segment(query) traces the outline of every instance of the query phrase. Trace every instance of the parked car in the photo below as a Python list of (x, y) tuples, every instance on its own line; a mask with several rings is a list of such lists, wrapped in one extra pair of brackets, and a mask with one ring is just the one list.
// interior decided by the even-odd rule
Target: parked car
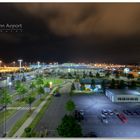
[(112, 110), (108, 110), (108, 114), (112, 116), (114, 113)]
[(127, 115), (134, 115), (131, 111), (127, 110), (123, 110), (123, 112)]
[(115, 115), (119, 114), (119, 111), (115, 109), (113, 112), (115, 113), (113, 114), (117, 114)]
[(101, 120), (103, 123), (107, 124), (108, 122), (107, 118), (106, 117), (102, 117)]
[(121, 114), (117, 114), (118, 118), (124, 123), (126, 123), (128, 120), (123, 113), (119, 113)]
[(78, 121), (80, 121), (84, 119), (84, 115), (83, 112), (76, 110), (75, 109), (74, 116)]
[(79, 111), (82, 116), (84, 116), (84, 110), (81, 110)]
[(127, 115), (129, 115), (129, 112), (127, 110), (123, 110), (123, 113)]
[(62, 95), (59, 93), (54, 93), (53, 95), (56, 97), (60, 97)]
[(136, 111), (133, 111), (133, 114), (136, 115), (140, 115), (140, 113)]
[(102, 110), (102, 114), (107, 115), (108, 115), (108, 111), (104, 109)]
[(108, 122), (107, 116), (103, 114), (102, 113), (99, 117), (99, 118), (103, 124), (104, 123), (107, 124)]
[(101, 114), (101, 118), (106, 117), (104, 114)]

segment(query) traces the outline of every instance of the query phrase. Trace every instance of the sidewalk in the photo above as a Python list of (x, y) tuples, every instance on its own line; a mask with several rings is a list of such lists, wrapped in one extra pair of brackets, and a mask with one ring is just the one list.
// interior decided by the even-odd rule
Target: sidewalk
[(25, 128), (29, 126), (35, 118), (45, 104), (46, 104), (47, 100), (56, 89), (58, 87), (53, 87), (55, 88), (51, 91), (50, 95), (48, 95), (44, 101), (36, 108), (32, 114), (24, 123), (13, 136), (14, 137), (21, 137), (24, 132)]
[[(7, 110), (29, 110), (29, 107), (7, 107)], [(36, 109), (36, 107), (32, 107), (31, 109)]]

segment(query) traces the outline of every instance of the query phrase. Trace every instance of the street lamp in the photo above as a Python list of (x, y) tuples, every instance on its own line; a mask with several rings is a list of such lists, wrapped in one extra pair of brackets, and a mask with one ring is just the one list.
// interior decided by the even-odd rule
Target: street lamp
[(15, 67), (15, 61), (13, 61), (13, 67)]
[(38, 70), (40, 66), (40, 62), (38, 61), (37, 61), (38, 68)]
[(0, 59), (0, 66), (1, 68), (2, 61)]
[[(19, 64), (20, 74), (21, 72), (22, 65), (21, 64), (23, 60), (20, 59), (18, 60)], [(19, 73), (19, 77), (21, 81), (21, 77)]]
[(7, 133), (6, 130), (7, 132), (6, 123), (6, 93), (4, 93), (4, 109), (5, 107), (4, 114), (4, 132), (3, 137), (6, 137)]
[(38, 77), (39, 75), (39, 71), (40, 63), (41, 62), (37, 61), (38, 73)]
[(9, 82), (8, 84), (9, 88), (10, 90), (12, 86), (12, 82)]
[(50, 86), (50, 89), (52, 89), (52, 82), (49, 82)]

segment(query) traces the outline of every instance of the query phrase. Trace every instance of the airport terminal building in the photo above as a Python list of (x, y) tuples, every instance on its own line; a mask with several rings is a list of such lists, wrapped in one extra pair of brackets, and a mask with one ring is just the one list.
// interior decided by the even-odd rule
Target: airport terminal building
[(140, 92), (136, 90), (122, 89), (107, 89), (105, 94), (106, 94), (107, 97), (113, 102), (140, 102)]

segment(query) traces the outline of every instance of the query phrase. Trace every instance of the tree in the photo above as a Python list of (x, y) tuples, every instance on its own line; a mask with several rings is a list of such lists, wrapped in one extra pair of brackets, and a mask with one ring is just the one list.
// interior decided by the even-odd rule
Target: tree
[(114, 89), (115, 87), (116, 82), (113, 78), (110, 85), (110, 88)]
[(44, 87), (45, 87), (49, 88), (50, 86), (50, 85), (47, 81), (45, 84), (44, 82)]
[(31, 136), (32, 131), (31, 127), (28, 127), (24, 129), (24, 131), (26, 135), (26, 137), (31, 137), (32, 135)]
[(21, 83), (20, 79), (19, 81), (18, 79), (15, 83), (15, 88), (16, 90), (20, 87)]
[(71, 100), (69, 100), (66, 104), (66, 110), (71, 113), (73, 110), (74, 112), (75, 106), (75, 105), (73, 101)]
[(71, 116), (65, 115), (62, 120), (61, 124), (58, 126), (57, 131), (59, 135), (59, 136), (64, 137), (82, 137), (82, 131), (81, 127), (73, 116)]
[(93, 79), (92, 78), (91, 83), (92, 88), (95, 88), (95, 80)]
[(74, 73), (75, 78), (77, 74), (75, 70)]
[(43, 78), (42, 77), (38, 77), (36, 80), (36, 85), (40, 87), (41, 86), (43, 86), (44, 82)]
[(82, 82), (81, 84), (81, 90), (84, 91), (85, 90), (85, 86)]
[(72, 84), (71, 89), (71, 91), (75, 90), (75, 86), (73, 82)]
[(118, 72), (115, 73), (115, 78), (119, 79), (118, 78), (120, 77)]
[(25, 75), (23, 75), (22, 80), (22, 82), (26, 82), (26, 78)]
[(83, 78), (87, 78), (85, 77), (87, 76), (84, 70), (83, 74)]
[(31, 82), (30, 87), (32, 90), (33, 93), (33, 90), (36, 86), (37, 85), (33, 82)]
[(31, 110), (32, 104), (35, 100), (35, 97), (29, 96), (26, 98), (26, 103), (29, 104), (29, 108), (31, 109), (29, 109), (31, 113)]
[(126, 88), (125, 87), (124, 80), (121, 80), (119, 84), (119, 88), (122, 89)]
[(129, 79), (134, 79), (134, 75), (132, 74), (128, 74), (127, 77)]
[(136, 89), (136, 82), (134, 81), (132, 81), (130, 87), (132, 89)]
[(15, 77), (12, 73), (11, 80), (12, 81), (16, 80), (15, 79)]
[(0, 103), (1, 104), (6, 107), (8, 107), (6, 106), (12, 102), (11, 97), (9, 94), (7, 89), (5, 88), (4, 88), (1, 90)]
[(75, 82), (79, 82), (79, 78), (77, 78), (76, 77)]
[(92, 78), (93, 76), (93, 74), (90, 70), (89, 75), (89, 77)]
[(68, 75), (68, 79), (71, 79), (72, 77), (72, 75), (69, 71)]
[(108, 71), (105, 75), (106, 78), (107, 76), (107, 79), (110, 75), (110, 73)]
[(40, 100), (41, 99), (41, 95), (45, 93), (44, 88), (42, 86), (38, 86), (40, 87), (37, 87), (37, 91), (40, 96)]
[(101, 84), (103, 91), (104, 95), (106, 91), (106, 86), (105, 81), (104, 79)]
[(100, 78), (100, 75), (97, 71), (96, 76), (96, 78)]
[(11, 103), (11, 97), (8, 92), (7, 88), (3, 88), (1, 91), (0, 104), (4, 106), (5, 107), (4, 116), (4, 135), (3, 135), (5, 138), (6, 134), (6, 117), (7, 105)]
[(22, 83), (17, 87), (17, 91), (19, 95), (20, 99), (20, 100), (24, 98), (24, 95), (27, 91), (27, 89), (23, 83)]

